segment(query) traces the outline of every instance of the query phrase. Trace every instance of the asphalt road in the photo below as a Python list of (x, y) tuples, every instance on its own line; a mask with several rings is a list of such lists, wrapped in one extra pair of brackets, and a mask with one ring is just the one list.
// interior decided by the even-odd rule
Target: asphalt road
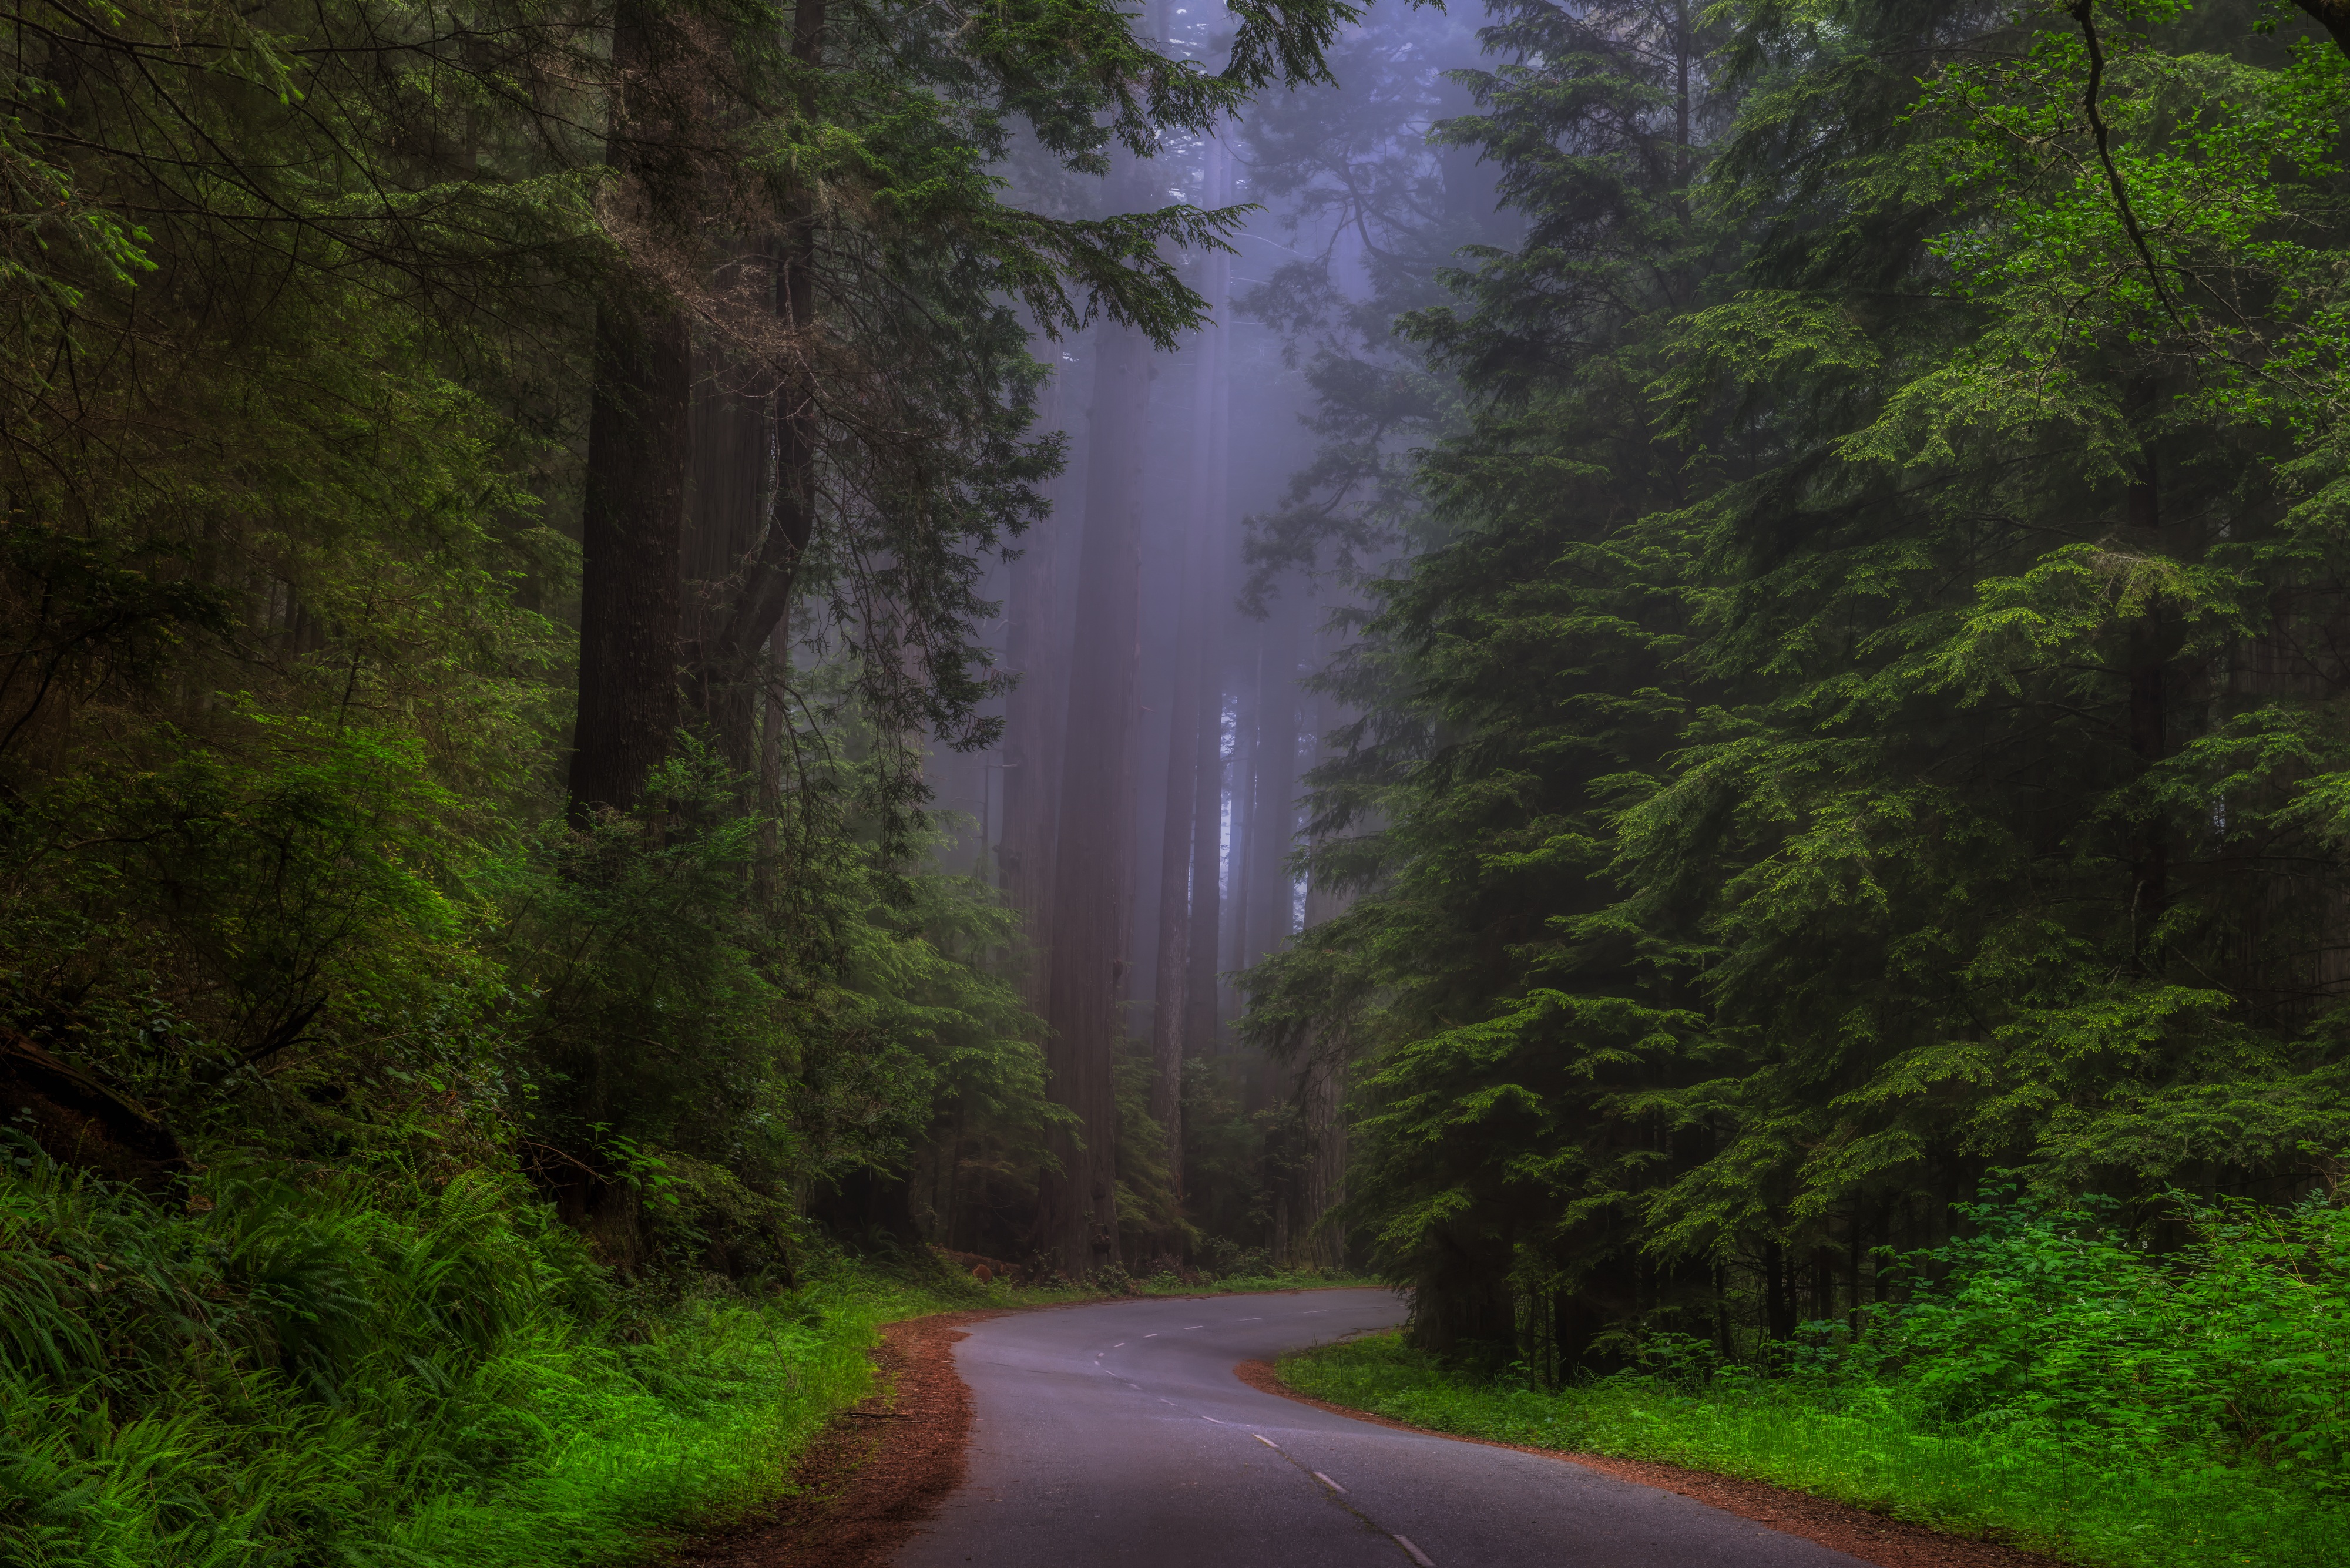
[(956, 1348), (958, 1370), (974, 1393), (975, 1413), (964, 1483), (895, 1560), (899, 1568), (1862, 1568), (1857, 1560), (1683, 1498), (1547, 1458), (1366, 1424), (1252, 1389), (1232, 1376), (1233, 1366), (1401, 1321), (1399, 1299), (1384, 1291), (1351, 1290), (1187, 1300), (1149, 1300), (1011, 1315), (978, 1324)]

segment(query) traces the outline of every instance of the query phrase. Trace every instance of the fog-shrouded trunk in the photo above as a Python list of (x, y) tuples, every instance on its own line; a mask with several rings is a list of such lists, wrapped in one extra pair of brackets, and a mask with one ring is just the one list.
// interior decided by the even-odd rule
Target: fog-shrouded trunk
[[(1195, 509), (1194, 527), (1185, 549), (1185, 572), (1174, 647), (1166, 791), (1160, 837), (1160, 871), (1152, 1014), (1152, 1116), (1165, 1130), (1170, 1185), (1179, 1198), (1183, 1191), (1181, 1076), (1185, 1040), (1185, 992), (1190, 947), (1191, 880), (1199, 771), (1200, 685), (1196, 674), (1207, 617), (1205, 529)], [(1202, 368), (1203, 393), (1208, 371)]]
[[(1050, 970), (1049, 923), (1061, 766), (1061, 736), (1066, 715), (1066, 670), (1059, 573), (1062, 486), (1057, 480), (1045, 493), (1055, 508), (1023, 535), (1021, 555), (1011, 567), (1004, 650), (1005, 670), (1017, 680), (1005, 700), (998, 868), (1007, 904), (1020, 914), (1031, 951), (1023, 977), (1024, 1000), (1039, 1014), (1046, 1008)], [(1055, 375), (1040, 394), (1038, 425), (1046, 430), (1058, 428), (1068, 402), (1063, 375)]]
[[(568, 793), (574, 819), (602, 807), (626, 810), (636, 804), (649, 774), (669, 753), (678, 722), (677, 647), (680, 616), (679, 576), (691, 449), (691, 350), (688, 313), (660, 282), (624, 268), (608, 283), (598, 307), (581, 544), (580, 665)], [(612, 130), (607, 156), (626, 198), (650, 213), (665, 214), (684, 198), (682, 158), (671, 150), (677, 130), (670, 89), (680, 69), (679, 43), (653, 10), (638, 0), (623, 0), (614, 16)]]
[[(1189, 933), (1184, 1007), (1187, 1056), (1206, 1057), (1218, 1054), (1221, 1041), (1218, 991), (1218, 965), (1222, 928), (1222, 842), (1225, 784), (1223, 753), (1224, 714), (1223, 663), (1212, 631), (1202, 639), (1194, 676), (1198, 690)], [(1220, 607), (1225, 541), (1222, 517), (1213, 520), (1202, 545), (1209, 561), (1207, 576), (1211, 612)], [(1211, 628), (1223, 618), (1211, 613)]]
[[(1045, 1018), (1049, 1094), (1078, 1118), (1076, 1128), (1055, 1130), (1051, 1148), (1060, 1168), (1041, 1176), (1035, 1233), (1036, 1247), (1065, 1274), (1081, 1275), (1118, 1257), (1113, 1066), (1119, 1033), (1133, 805), (1132, 738), (1137, 670), (1142, 458), (1147, 430), (1150, 341), (1139, 331), (1115, 327), (1103, 330), (1096, 364), (1055, 850)], [(1130, 165), (1121, 187), (1139, 196), (1139, 171)]]
[[(1232, 680), (1231, 702), (1234, 717), (1231, 764), (1223, 949), (1221, 970), (1228, 975), (1244, 968), (1250, 958), (1251, 888), (1256, 822), (1262, 646), (1254, 627), (1243, 623), (1235, 639), (1247, 638), (1244, 659)], [(1225, 992), (1219, 986), (1220, 1007), (1225, 1002)]]
[(1251, 911), (1243, 965), (1253, 965), (1280, 949), (1290, 936), (1295, 916), (1295, 887), (1286, 865), (1293, 848), (1298, 731), (1296, 675), (1299, 605), (1292, 597), (1276, 600), (1261, 633), (1253, 820), (1250, 840), (1253, 866), (1249, 887)]

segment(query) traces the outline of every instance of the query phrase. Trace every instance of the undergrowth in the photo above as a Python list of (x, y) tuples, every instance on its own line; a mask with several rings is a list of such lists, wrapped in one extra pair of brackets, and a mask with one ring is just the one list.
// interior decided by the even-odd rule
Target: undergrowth
[[(783, 1489), (792, 1457), (830, 1413), (870, 1392), (869, 1349), (880, 1324), (932, 1311), (1200, 1291), (1172, 1279), (1024, 1289), (980, 1285), (912, 1255), (889, 1268), (838, 1261), (796, 1281), (622, 1282), (515, 1177), (474, 1168), (436, 1183), (401, 1169), (219, 1162), (168, 1203), (53, 1164), (20, 1143), (0, 1168), (0, 1562), (30, 1568), (582, 1568), (644, 1557), (665, 1533), (715, 1524)], [(1334, 1282), (1306, 1272), (1218, 1282), (1211, 1292), (1297, 1288)]]
[(2317, 1198), (2292, 1210), (2180, 1200), (2177, 1217), (2195, 1240), (2166, 1253), (2147, 1249), (2097, 1200), (2038, 1204), (2010, 1190), (1962, 1210), (1970, 1235), (1917, 1258), (1910, 1300), (1865, 1309), (1856, 1338), (1844, 1326), (1815, 1323), (1758, 1366), (1726, 1360), (1715, 1343), (1660, 1333), (1640, 1340), (1633, 1369), (1552, 1389), (1523, 1375), (1475, 1378), (1389, 1335), (1310, 1352), (1282, 1363), (1282, 1376), (1303, 1393), (1430, 1428), (1514, 1443), (1677, 1464), (1785, 1485), (1946, 1531), (1994, 1537), (2106, 1568), (2331, 1568), (2350, 1541), (2350, 1213)]
[(463, 1568), (602, 1563), (642, 1556), (654, 1531), (716, 1521), (779, 1489), (788, 1458), (832, 1410), (869, 1391), (868, 1349), (879, 1323), (974, 1301), (962, 1282), (897, 1280), (839, 1263), (791, 1290), (615, 1283), (531, 1196), (478, 1171), (440, 1185), (325, 1170), (213, 1172), (186, 1212), (26, 1157), (0, 1176), (0, 1560), (31, 1568), (267, 1568), (274, 1564)]

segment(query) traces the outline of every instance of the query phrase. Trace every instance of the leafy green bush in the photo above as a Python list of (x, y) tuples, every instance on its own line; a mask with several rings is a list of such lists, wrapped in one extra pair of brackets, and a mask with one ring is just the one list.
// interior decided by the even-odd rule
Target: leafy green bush
[(2330, 1490), (2350, 1490), (2350, 1212), (2316, 1198), (2282, 1211), (2244, 1202), (2181, 1205), (2195, 1242), (2161, 1254), (2134, 1243), (2111, 1224), (2102, 1205), (2045, 1206), (2012, 1198), (1963, 1208), (1974, 1234), (1917, 1260), (1943, 1277), (1924, 1286), (1916, 1301), (1884, 1311), (1885, 1332), (1866, 1349), (1881, 1380), (1926, 1422), (1987, 1428), (2022, 1423), (2151, 1460), (2187, 1449), (2223, 1464), (2259, 1461)]

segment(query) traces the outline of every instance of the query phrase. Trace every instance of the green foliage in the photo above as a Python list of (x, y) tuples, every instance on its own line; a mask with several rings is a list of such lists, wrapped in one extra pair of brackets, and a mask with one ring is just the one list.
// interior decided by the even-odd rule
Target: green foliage
[(407, 1564), (606, 1561), (633, 1554), (643, 1532), (674, 1520), (712, 1518), (767, 1493), (784, 1459), (831, 1408), (866, 1393), (873, 1324), (933, 1299), (842, 1272), (786, 1296), (616, 1291), (577, 1239), (513, 1180), (471, 1171), (436, 1187), (392, 1167), (298, 1171), (258, 1166), (203, 1172), (181, 1214), (68, 1172), (20, 1147), (1, 1179), (0, 1370), (0, 1552), (27, 1565), (266, 1563), (331, 1560)]
[(1414, 1284), (1423, 1347), (1605, 1372), (1646, 1332), (1694, 1334), (1733, 1360), (1903, 1286), (1876, 1255), (1944, 1241), (1951, 1202), (1996, 1163), (2043, 1192), (2305, 1191), (2314, 1149), (2342, 1147), (2340, 774), (2338, 388), (2345, 59), (2324, 37), (2253, 26), (2251, 6), (1717, 6), (1687, 36), (1628, 9), (1506, 5), (1485, 36), (1498, 67), (1468, 78), (1480, 109), (1440, 131), (1491, 158), (1527, 234), (1454, 275), (1455, 301), (1402, 323), (1471, 400), (1466, 430), (1420, 457), (1424, 545), (1373, 588), (1366, 642), (1327, 681), (1365, 711), (1347, 753), (1318, 773), (1316, 874), (1360, 889), (1349, 911), (1253, 977), (1253, 1029), (1275, 1046), (1341, 1033), (1359, 1053), (1350, 1210), (1388, 1277)]
[(1860, 1340), (1819, 1323), (1776, 1377), (1718, 1359), (1711, 1345), (1665, 1334), (1648, 1340), (1633, 1369), (1553, 1392), (1521, 1376), (1481, 1382), (1390, 1335), (1308, 1353), (1282, 1364), (1284, 1380), (1316, 1397), (1463, 1436), (1681, 1464), (1794, 1486), (1937, 1528), (2006, 1539), (2077, 1562), (2135, 1568), (2326, 1562), (2350, 1512), (2343, 1444), (2350, 1399), (2340, 1371), (2350, 1312), (2345, 1210), (2315, 1198), (2285, 1214), (2247, 1204), (2186, 1207), (2193, 1243), (2166, 1258), (2111, 1230), (2096, 1208), (2056, 1209), (2009, 1197), (1967, 1208), (1975, 1233), (1913, 1262), (1936, 1278), (1913, 1303), (1874, 1310)]

